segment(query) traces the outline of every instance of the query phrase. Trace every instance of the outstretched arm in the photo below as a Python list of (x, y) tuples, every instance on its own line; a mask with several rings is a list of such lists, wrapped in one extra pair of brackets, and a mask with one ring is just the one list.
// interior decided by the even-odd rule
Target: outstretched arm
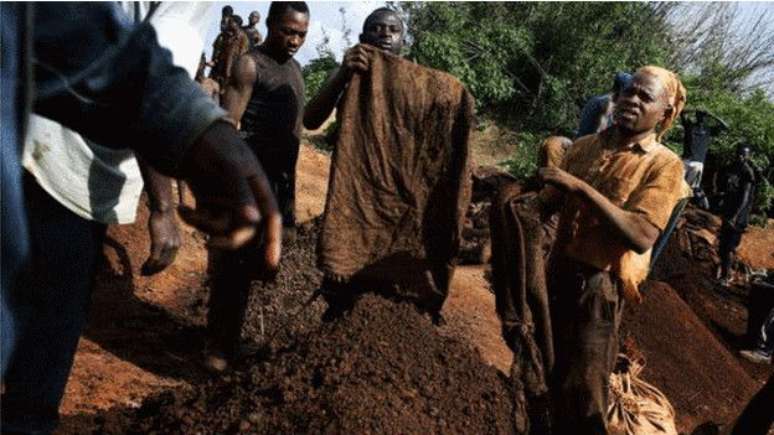
[(367, 71), (370, 64), (370, 54), (375, 48), (362, 44), (358, 44), (347, 51), (342, 62), (342, 66), (336, 69), (326, 81), (318, 92), (305, 107), (303, 123), (305, 128), (312, 130), (319, 128), (332, 113), (352, 76), (357, 71)]

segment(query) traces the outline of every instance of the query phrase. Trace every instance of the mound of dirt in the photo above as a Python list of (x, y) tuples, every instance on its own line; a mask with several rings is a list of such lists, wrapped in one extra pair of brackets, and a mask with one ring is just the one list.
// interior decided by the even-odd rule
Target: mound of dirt
[(208, 383), (192, 391), (165, 395), (146, 403), (140, 410), (133, 431), (171, 433), (255, 432), (264, 433), (345, 433), (368, 432), (409, 433), (511, 433), (513, 425), (511, 418), (512, 405), (506, 381), (495, 369), (481, 363), (480, 358), (459, 341), (441, 336), (426, 316), (420, 315), (412, 305), (391, 302), (377, 296), (367, 295), (361, 299), (351, 314), (319, 328), (288, 347), (279, 350), (276, 359), (263, 362), (254, 361), (245, 369)]
[(644, 288), (644, 302), (636, 306), (629, 306), (623, 318), (622, 333), (629, 354), (641, 353), (647, 362), (642, 377), (657, 386), (669, 399), (677, 411), (678, 427), (684, 430), (691, 429), (704, 421), (729, 422), (737, 416), (743, 406), (757, 390), (758, 386), (729, 351), (713, 335), (691, 309), (668, 284), (651, 281)]

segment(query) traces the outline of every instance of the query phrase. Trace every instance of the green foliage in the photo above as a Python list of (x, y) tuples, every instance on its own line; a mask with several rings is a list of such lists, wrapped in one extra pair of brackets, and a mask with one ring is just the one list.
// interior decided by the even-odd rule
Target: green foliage
[(535, 134), (527, 132), (523, 132), (515, 135), (515, 151), (512, 158), (500, 163), (511, 174), (520, 179), (525, 179), (529, 177), (534, 176), (538, 168), (539, 158), (539, 147), (543, 139), (548, 135)]
[(613, 74), (617, 71), (630, 71), (643, 64), (663, 62), (669, 54), (663, 21), (646, 3), (498, 3), (480, 2), (462, 3), (429, 2), (425, 3), (402, 3), (410, 18), (409, 31), (413, 41), (410, 57), (423, 64), (449, 72), (462, 80), (476, 97), (482, 114), (495, 116), (513, 127), (535, 131), (548, 130), (567, 134), (576, 128), (581, 104), (589, 96), (607, 92), (612, 85)]
[(336, 61), (332, 52), (328, 51), (323, 53), (323, 55), (315, 59), (311, 60), (308, 64), (303, 67), (302, 71), (305, 83), (305, 98), (306, 102), (316, 95), (327, 78), (339, 65)]
[[(400, 2), (399, 7), (409, 18), (409, 37), (413, 41), (408, 56), (419, 63), (449, 72), (461, 79), (476, 97), (480, 116), (497, 120), (498, 124), (521, 132), (513, 159), (506, 162), (506, 166), (517, 176), (531, 175), (536, 167), (537, 155), (536, 145), (548, 134), (560, 134), (572, 137), (579, 121), (580, 109), (589, 96), (609, 92), (615, 71), (635, 71), (640, 66), (653, 64), (679, 71), (676, 61), (682, 60), (676, 42), (684, 29), (676, 27), (682, 21), (669, 20), (670, 5), (655, 3), (538, 2), (512, 3), (486, 2)], [(753, 70), (747, 67), (734, 69), (729, 62), (698, 62), (688, 71), (680, 71), (688, 91), (689, 108), (706, 108), (727, 121), (732, 129), (715, 141), (711, 150), (712, 164), (721, 165), (732, 160), (736, 144), (747, 139), (756, 149), (756, 165), (763, 170), (765, 180), (759, 188), (757, 211), (774, 213), (774, 188), (769, 183), (774, 155), (774, 107), (764, 91), (744, 93), (739, 85)], [(677, 152), (681, 151), (682, 129), (677, 125), (669, 135), (665, 144)], [(750, 65), (741, 58), (737, 65)], [(699, 52), (698, 59), (710, 59)]]

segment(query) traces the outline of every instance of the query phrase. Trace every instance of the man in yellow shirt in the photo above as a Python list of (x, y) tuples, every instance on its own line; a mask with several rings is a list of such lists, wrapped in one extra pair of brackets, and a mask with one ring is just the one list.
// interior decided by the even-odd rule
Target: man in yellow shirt
[(659, 67), (647, 66), (637, 71), (632, 82), (617, 98), (613, 125), (600, 133), (579, 138), (569, 149), (560, 167), (541, 168), (539, 174), (547, 185), (540, 194), (541, 206), (546, 218), (561, 209), (560, 223), (548, 273), (556, 363), (551, 374), (557, 433), (606, 434), (607, 385), (618, 351), (618, 332), (624, 300), (639, 300), (638, 286), (647, 277), (651, 248), (666, 225), (674, 207), (685, 192), (682, 163), (679, 157), (658, 142), (685, 105), (685, 89), (675, 74)]

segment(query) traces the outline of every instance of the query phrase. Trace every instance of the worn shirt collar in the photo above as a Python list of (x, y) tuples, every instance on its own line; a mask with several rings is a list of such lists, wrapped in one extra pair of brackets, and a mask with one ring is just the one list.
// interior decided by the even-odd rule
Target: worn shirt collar
[[(646, 136), (639, 141), (631, 143), (622, 149), (636, 149), (646, 154), (648, 153), (657, 147), (658, 143), (656, 140), (657, 133), (653, 132)], [(602, 140), (605, 147), (617, 149), (619, 145), (620, 136), (615, 128), (609, 128), (600, 134)]]

